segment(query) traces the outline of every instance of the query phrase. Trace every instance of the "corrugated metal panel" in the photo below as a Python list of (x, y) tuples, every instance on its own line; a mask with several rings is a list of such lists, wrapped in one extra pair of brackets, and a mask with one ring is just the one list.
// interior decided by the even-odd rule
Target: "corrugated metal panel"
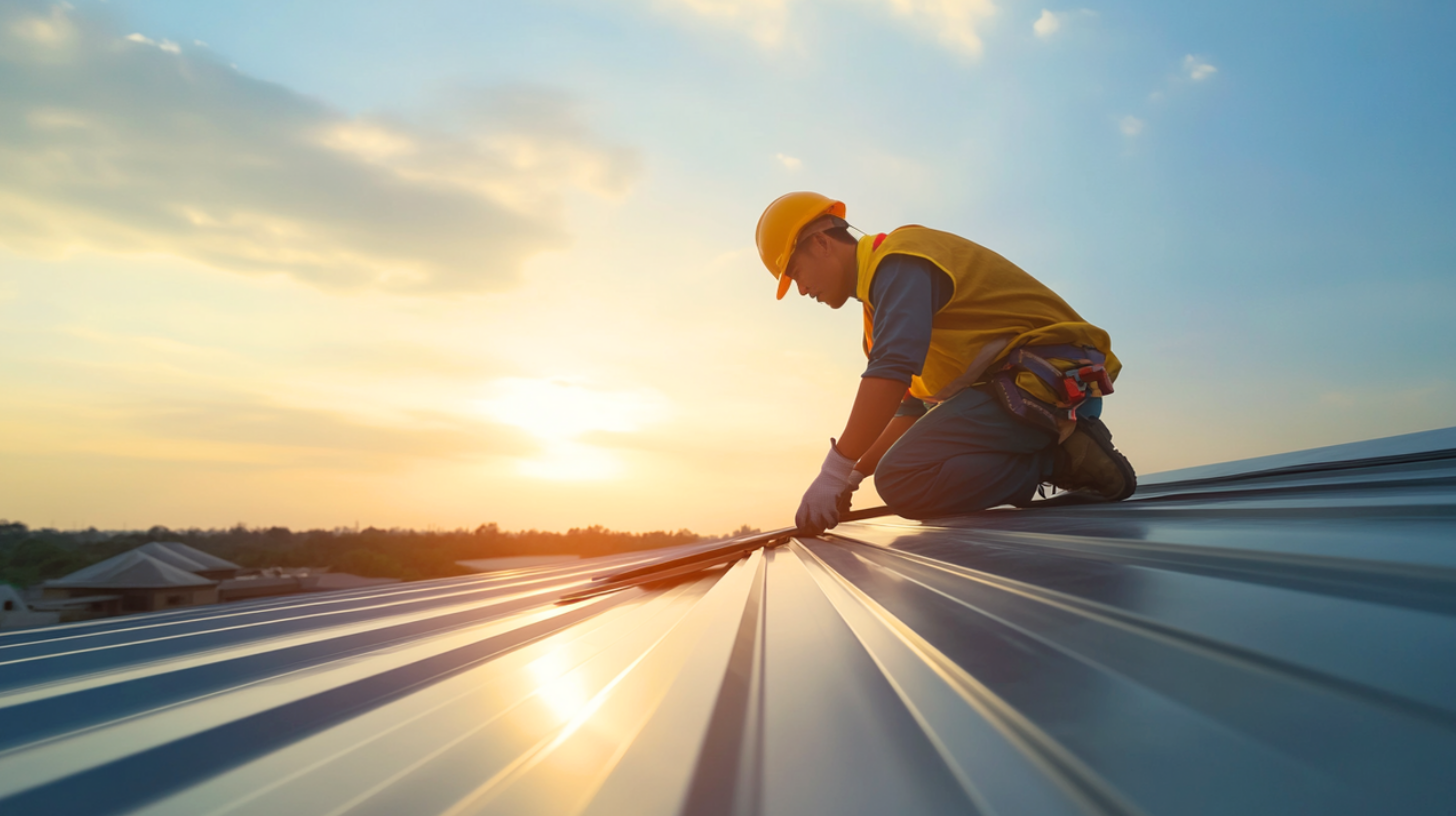
[(116, 619), (0, 636), (0, 813), (732, 814), (955, 813), (1448, 813), (1456, 790), (1456, 449), (1448, 432), (1392, 452), (1388, 441), (1324, 459), (1306, 456), (1172, 479), (1148, 479), (1136, 499), (1119, 505), (993, 512), (928, 524), (892, 519), (845, 524), (823, 539), (796, 539), (707, 571), (559, 605), (598, 578), (708, 546), (473, 577)]

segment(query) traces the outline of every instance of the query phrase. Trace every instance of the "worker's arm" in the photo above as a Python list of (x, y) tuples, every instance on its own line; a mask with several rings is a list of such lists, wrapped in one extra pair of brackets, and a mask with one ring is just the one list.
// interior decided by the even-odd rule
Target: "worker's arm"
[(853, 495), (866, 477), (873, 475), (879, 462), (885, 453), (925, 412), (924, 403), (907, 396), (901, 405), (869, 450), (859, 458), (849, 476), (848, 483), (836, 498), (836, 507), (841, 518), (852, 509)]
[(873, 475), (878, 464), (884, 453), (920, 418), (916, 416), (896, 415), (891, 419), (869, 450), (859, 457), (854, 469), (867, 476)]
[(848, 422), (835, 447), (840, 454), (848, 459), (858, 461), (875, 446), (896, 412), (905, 393), (906, 384), (899, 381), (874, 377), (863, 377)]
[[(875, 310), (871, 356), (847, 424), (840, 438), (832, 445), (819, 474), (803, 497), (795, 522), (802, 531), (816, 533), (836, 525), (839, 517), (838, 502), (844, 491), (858, 485), (855, 463), (875, 446), (887, 428), (913, 375), (919, 374), (929, 348), (934, 315), (949, 300), (954, 288), (949, 276), (924, 259), (895, 255), (881, 262), (869, 296)], [(885, 449), (895, 440), (886, 440)]]
[(838, 498), (854, 477), (855, 462), (870, 449), (895, 414), (905, 389), (905, 383), (876, 377), (863, 377), (846, 427), (839, 440), (833, 442), (819, 474), (805, 493), (795, 517), (796, 526), (804, 533), (816, 534), (838, 523)]
[(797, 527), (804, 532), (816, 534), (838, 523), (841, 500), (847, 506), (849, 499), (844, 493), (851, 493), (863, 477), (855, 472), (856, 462), (875, 445), (891, 423), (905, 391), (905, 382), (875, 377), (863, 377), (846, 427), (839, 440), (833, 442), (819, 474), (804, 495), (795, 518)]

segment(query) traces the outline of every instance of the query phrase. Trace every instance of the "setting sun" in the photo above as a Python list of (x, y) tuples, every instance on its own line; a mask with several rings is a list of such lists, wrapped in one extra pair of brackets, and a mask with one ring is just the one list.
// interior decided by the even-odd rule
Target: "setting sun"
[(563, 379), (537, 380), (507, 378), (493, 382), (489, 388), (491, 396), (476, 402), (477, 409), (488, 418), (520, 429), (539, 442), (539, 452), (520, 461), (519, 469), (522, 474), (543, 479), (578, 480), (604, 479), (620, 475), (624, 471), (620, 459), (608, 449), (580, 441), (579, 437), (595, 431), (623, 434), (636, 432), (662, 418), (667, 412), (665, 399), (655, 391), (644, 388), (628, 391), (610, 391)]

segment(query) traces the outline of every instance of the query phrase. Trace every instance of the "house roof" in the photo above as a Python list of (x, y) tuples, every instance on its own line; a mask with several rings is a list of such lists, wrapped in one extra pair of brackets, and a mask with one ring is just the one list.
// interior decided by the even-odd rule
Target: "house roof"
[(191, 572), (222, 570), (240, 570), (239, 565), (179, 542), (168, 542), (154, 541), (141, 545), (137, 549), (157, 559), (183, 570)]
[(55, 587), (126, 589), (208, 586), (216, 583), (161, 560), (139, 547), (92, 565), (58, 579), (45, 582), (44, 586)]
[[(1456, 695), (1456, 452), (1423, 444), (1396, 454), (1376, 444), (1337, 458), (1262, 461), (1181, 480), (1150, 478), (1132, 500), (1114, 505), (998, 510), (926, 523), (893, 518), (843, 524), (822, 537), (793, 537), (700, 572), (613, 584), (623, 572), (725, 547), (722, 542), (594, 559), (548, 568), (201, 607), (0, 635), (0, 812), (275, 812), (753, 814), (887, 813), (1128, 814), (1446, 813), (1456, 796)], [(619, 589), (561, 604), (589, 587)]]

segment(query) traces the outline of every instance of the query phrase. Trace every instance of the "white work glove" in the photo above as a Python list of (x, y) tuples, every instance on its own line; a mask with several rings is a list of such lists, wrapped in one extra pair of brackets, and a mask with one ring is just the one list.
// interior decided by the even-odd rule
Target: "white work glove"
[(835, 440), (831, 439), (831, 447), (818, 475), (805, 493), (795, 517), (796, 526), (805, 534), (817, 534), (826, 529), (834, 527), (838, 522), (837, 498), (849, 484), (855, 461), (840, 454), (835, 447)]
[(841, 491), (836, 500), (836, 508), (840, 518), (850, 511), (852, 504), (852, 496), (867, 475), (858, 470), (852, 470), (847, 487)]

